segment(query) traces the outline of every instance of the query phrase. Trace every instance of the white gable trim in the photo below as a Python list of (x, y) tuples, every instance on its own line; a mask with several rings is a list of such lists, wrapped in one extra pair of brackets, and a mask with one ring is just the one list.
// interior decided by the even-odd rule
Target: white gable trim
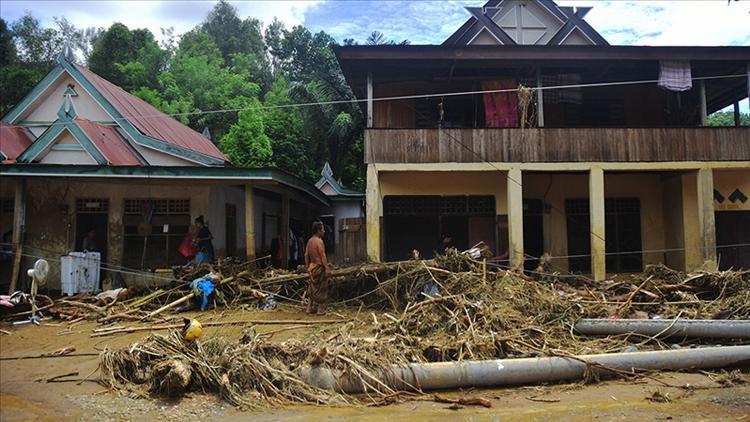
[[(542, 2), (537, 2), (537, 4), (545, 9), (556, 19), (563, 25), (567, 22), (563, 20), (555, 13)], [(561, 9), (560, 12), (564, 14)]]
[(198, 161), (189, 159), (189, 158), (166, 151), (154, 148), (147, 145), (136, 142), (135, 140), (131, 138), (127, 131), (124, 131), (128, 138), (138, 145), (142, 147), (156, 152), (174, 157), (180, 160), (198, 164), (201, 166), (206, 166), (205, 164)]
[[(473, 44), (471, 43), (484, 32), (486, 32), (490, 35), (496, 40), (497, 40), (500, 45), (504, 45), (504, 43), (493, 34), (492, 31), (488, 30), (484, 25), (481, 30), (477, 32), (477, 34), (468, 41), (467, 45)], [(482, 23), (478, 22), (476, 23), (478, 23)]]
[(569, 36), (576, 30), (594, 45), (597, 45), (595, 41), (590, 38), (585, 32), (576, 25), (574, 25), (570, 31), (565, 35), (558, 44), (558, 45), (562, 45)]
[[(38, 159), (40, 160), (50, 152), (58, 141), (61, 136), (67, 132), (69, 134), (73, 137), (81, 148), (95, 163), (97, 162), (96, 158), (91, 155), (83, 146), (80, 139), (71, 131), (65, 126), (60, 133), (53, 139), (51, 145), (47, 148), (41, 151), (28, 161), (32, 162)], [(106, 157), (92, 140), (92, 144), (103, 157), (109, 161)]]
[[(8, 123), (12, 124), (16, 124), (22, 115), (24, 115), (38, 99), (47, 94), (57, 83), (62, 76), (66, 74), (70, 76), (65, 69), (60, 66), (61, 71), (48, 85), (48, 86), (41, 91), (28, 102), (25, 107), (21, 109), (15, 119)], [(11, 108), (11, 113), (13, 110)]]

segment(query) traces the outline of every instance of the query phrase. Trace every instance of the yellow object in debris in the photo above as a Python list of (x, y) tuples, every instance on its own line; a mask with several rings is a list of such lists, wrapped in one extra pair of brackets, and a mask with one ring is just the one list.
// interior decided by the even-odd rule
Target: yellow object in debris
[(197, 320), (193, 319), (184, 319), (184, 326), (181, 332), (184, 340), (189, 341), (193, 341), (201, 337), (202, 333), (202, 326)]

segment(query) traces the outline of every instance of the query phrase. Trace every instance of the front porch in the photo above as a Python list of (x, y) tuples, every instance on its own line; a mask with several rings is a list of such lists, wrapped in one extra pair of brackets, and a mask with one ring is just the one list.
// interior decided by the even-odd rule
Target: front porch
[(328, 208), (328, 201), (319, 191), (305, 182), (277, 170), (255, 170), (223, 168), (122, 168), (15, 165), (2, 167), (4, 183), (0, 189), (3, 204), (13, 204), (4, 208), (2, 233), (11, 232), (14, 251), (21, 251), (22, 259), (18, 262), (2, 262), (2, 280), (25, 284), (23, 272), (38, 257), (47, 259), (51, 264), (50, 289), (59, 290), (60, 256), (83, 248), (83, 239), (89, 231), (94, 230), (97, 248), (102, 255), (102, 268), (108, 271), (107, 277), (118, 273), (127, 282), (143, 276), (141, 272), (168, 268), (188, 262), (177, 250), (197, 216), (203, 216), (214, 238), (213, 243), (217, 258), (233, 256), (251, 259), (272, 254), (271, 263), (284, 269), (302, 262), (301, 240), (308, 234), (310, 223)]
[[(368, 254), (372, 260), (405, 260), (413, 247), (429, 255), (436, 247), (450, 217), (451, 210), (436, 210), (418, 215), (399, 215), (398, 202), (434, 199), (435, 204), (461, 195), (470, 202), (480, 196), (493, 200), (493, 209), (485, 216), (465, 214), (465, 234), (459, 236), (461, 247), (471, 247), (474, 240), (482, 240), (490, 245), (494, 255), (510, 266), (535, 269), (542, 254), (550, 254), (553, 269), (562, 272), (589, 274), (598, 281), (613, 273), (640, 272), (648, 265), (662, 263), (672, 268), (689, 271), (703, 266), (708, 268), (749, 267), (750, 235), (744, 234), (750, 212), (750, 199), (742, 203), (741, 198), (749, 191), (750, 168), (739, 163), (643, 163), (507, 164), (380, 164), (368, 166)], [(483, 218), (491, 222), (483, 226), (479, 221)]]

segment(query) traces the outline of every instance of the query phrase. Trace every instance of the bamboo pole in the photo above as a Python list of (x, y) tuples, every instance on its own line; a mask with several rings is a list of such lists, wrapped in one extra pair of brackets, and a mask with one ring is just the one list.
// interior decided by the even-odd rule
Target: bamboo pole
[[(202, 323), (202, 327), (246, 324), (261, 325), (311, 325), (324, 324), (345, 323), (349, 321), (342, 319), (328, 320), (248, 320), (226, 321), (218, 321)], [(138, 327), (127, 327), (117, 330), (112, 330), (93, 333), (90, 337), (101, 337), (116, 334), (120, 334), (144, 331), (152, 331), (172, 329), (182, 328), (185, 324), (170, 324), (166, 325), (161, 325)]]

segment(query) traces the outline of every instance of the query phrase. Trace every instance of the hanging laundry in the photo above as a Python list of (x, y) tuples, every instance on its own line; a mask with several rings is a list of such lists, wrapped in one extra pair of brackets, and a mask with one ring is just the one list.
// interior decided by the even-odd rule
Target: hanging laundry
[(497, 128), (504, 127), (518, 127), (519, 123), (518, 112), (518, 96), (515, 90), (518, 88), (516, 80), (498, 80), (496, 81), (484, 81), (482, 84), (482, 90), (513, 90), (506, 92), (496, 92), (484, 93), (483, 97), (485, 112), (486, 127), (493, 127)]
[(692, 89), (692, 84), (691, 65), (689, 61), (671, 61), (663, 60), (659, 62), (660, 66), (660, 71), (658, 83), (658, 86), (671, 91), (686, 91)]

